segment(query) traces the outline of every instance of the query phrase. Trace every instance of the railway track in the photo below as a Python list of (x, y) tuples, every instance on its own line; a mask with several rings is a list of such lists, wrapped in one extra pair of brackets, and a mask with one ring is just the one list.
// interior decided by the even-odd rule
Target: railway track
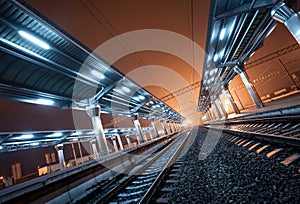
[(227, 120), (224, 124), (218, 123), (213, 123), (205, 125), (205, 127), (217, 130), (221, 130), (230, 134), (237, 135), (244, 138), (252, 139), (256, 139), (262, 141), (280, 144), (284, 146), (289, 146), (293, 148), (300, 149), (300, 116), (284, 116), (282, 117), (277, 117), (263, 118), (247, 120)]
[(180, 151), (183, 147), (189, 135), (190, 130), (188, 130), (183, 132), (166, 146), (155, 154), (151, 155), (146, 159), (138, 164), (126, 174), (119, 175), (117, 180), (116, 179), (107, 186), (105, 186), (105, 191), (100, 193), (92, 199), (86, 203), (147, 203), (154, 189), (163, 174), (165, 174), (167, 168), (178, 158)]
[[(265, 141), (263, 140), (259, 141), (258, 132), (254, 136), (249, 133), (244, 133), (250, 129), (243, 129), (243, 134), (235, 134), (239, 131), (230, 131), (225, 128), (216, 146), (209, 156), (204, 160), (199, 160), (198, 156), (205, 139), (213, 135), (219, 135), (220, 129), (214, 128), (212, 130), (200, 127), (198, 135), (190, 149), (180, 160), (173, 164), (169, 170), (171, 172), (156, 187), (156, 192), (152, 197), (150, 203), (249, 203), (299, 203), (300, 165), (300, 152), (296, 143), (297, 139), (294, 144)], [(283, 137), (285, 139), (290, 137)], [(250, 130), (255, 131), (255, 129)]]

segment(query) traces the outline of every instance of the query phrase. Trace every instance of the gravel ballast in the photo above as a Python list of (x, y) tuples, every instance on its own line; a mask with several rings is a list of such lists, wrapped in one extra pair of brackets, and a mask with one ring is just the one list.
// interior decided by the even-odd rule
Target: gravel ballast
[[(163, 195), (163, 197), (167, 197), (170, 203), (300, 203), (300, 185), (299, 162), (286, 166), (282, 165), (276, 156), (271, 158), (267, 158), (264, 153), (258, 154), (254, 151), (249, 151), (247, 148), (239, 147), (225, 138), (221, 137), (212, 152), (203, 160), (199, 160), (199, 154), (203, 143), (206, 137), (210, 137), (212, 133), (207, 134), (207, 130), (203, 128), (199, 128), (198, 133), (194, 142), (187, 152), (180, 160), (180, 165), (176, 165), (180, 169), (176, 184), (172, 184), (173, 191)], [(164, 187), (171, 187), (167, 184), (164, 184)]]

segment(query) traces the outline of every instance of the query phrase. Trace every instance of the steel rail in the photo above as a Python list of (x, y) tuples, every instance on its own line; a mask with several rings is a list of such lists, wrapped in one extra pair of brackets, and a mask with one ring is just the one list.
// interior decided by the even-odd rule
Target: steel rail
[[(182, 134), (181, 135), (174, 139), (169, 145), (156, 155), (149, 161), (146, 162), (141, 168), (137, 170), (130, 176), (125, 180), (111, 190), (103, 196), (96, 201), (94, 202), (97, 203), (107, 203), (116, 195), (123, 189), (139, 175), (143, 172), (155, 162), (165, 153), (171, 148), (172, 148), (175, 143), (183, 136), (185, 132), (183, 132), (178, 134)], [(142, 161), (138, 163), (142, 163), (144, 161)]]
[(173, 155), (169, 161), (163, 168), (163, 169), (157, 177), (154, 182), (150, 187), (143, 197), (139, 203), (144, 204), (150, 203), (153, 196), (157, 191), (162, 181), (168, 173), (171, 166), (178, 158), (189, 137), (193, 130), (191, 130), (184, 140)]

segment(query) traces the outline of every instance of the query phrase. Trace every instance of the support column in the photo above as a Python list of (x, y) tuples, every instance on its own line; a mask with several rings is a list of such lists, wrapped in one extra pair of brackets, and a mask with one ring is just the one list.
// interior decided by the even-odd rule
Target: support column
[(174, 122), (172, 120), (171, 124), (172, 128), (172, 131), (173, 133), (176, 132), (174, 125)]
[(208, 111), (207, 109), (206, 113), (205, 113), (208, 120), (209, 121), (213, 120), (212, 119), (210, 113), (209, 109)]
[(167, 121), (167, 125), (170, 133), (171, 135), (172, 131), (170, 124), (170, 121)]
[(121, 138), (119, 134), (116, 134), (117, 139), (120, 147), (121, 151), (125, 149), (124, 148)]
[(223, 114), (226, 119), (228, 116), (223, 104), (222, 103), (220, 98), (215, 100), (218, 102), (216, 103), (218, 103)]
[(65, 167), (65, 162), (63, 150), (63, 144), (59, 144), (55, 146), (56, 150), (57, 150), (59, 162), (61, 170), (65, 169), (66, 165)]
[(159, 136), (158, 130), (156, 126), (154, 118), (149, 119), (151, 120), (151, 124), (153, 128), (155, 136), (154, 134), (154, 138), (158, 138)]
[(76, 153), (74, 145), (74, 143), (71, 143), (72, 150), (74, 159), (75, 159), (75, 164), (78, 165)]
[(83, 163), (83, 156), (81, 146), (81, 142), (76, 143), (78, 144), (79, 151), (81, 160), (81, 163)]
[(213, 108), (212, 106), (213, 110), (217, 113), (217, 118), (220, 119), (222, 118), (222, 116), (216, 104), (215, 105), (215, 101), (213, 102), (212, 103)]
[(138, 143), (140, 144), (144, 143), (143, 133), (141, 127), (140, 123), (138, 119), (138, 114), (133, 115), (131, 116), (135, 126), (137, 133)]
[(178, 133), (179, 129), (179, 124), (177, 123), (175, 123), (176, 130)]
[(100, 154), (103, 155), (107, 155), (108, 153), (108, 147), (102, 124), (100, 116), (101, 112), (101, 110), (100, 106), (95, 104), (95, 105), (90, 106), (87, 110), (87, 112), (90, 117), (91, 118), (94, 129), (96, 142), (98, 146)]
[(212, 117), (212, 120), (215, 120), (216, 118), (215, 114), (211, 106), (209, 109), (209, 110)]
[(114, 151), (117, 152), (118, 150), (118, 146), (117, 145), (116, 138), (114, 135), (112, 138), (111, 136), (112, 143), (113, 141)]
[(153, 137), (151, 132), (149, 132), (150, 141), (151, 140), (153, 140)]
[(177, 123), (175, 122), (173, 123), (174, 131), (177, 132), (178, 131), (177, 128)]
[(94, 155), (94, 159), (99, 159), (100, 156), (99, 156), (96, 144), (96, 140), (94, 139), (90, 141), (92, 148), (93, 153)]
[(164, 134), (167, 135), (168, 134), (166, 128), (164, 124), (164, 120), (160, 120), (160, 122), (164, 131)]
[(251, 83), (250, 82), (249, 78), (246, 72), (241, 69), (240, 67), (236, 66), (235, 65), (234, 70), (235, 72), (239, 74), (242, 80), (250, 95), (257, 107), (258, 108), (262, 108), (263, 106), (263, 104), (253, 84)]
[(129, 136), (130, 135), (127, 135), (125, 136), (127, 144), (129, 148), (132, 146)]
[(239, 114), (240, 112), (233, 98), (228, 89), (228, 86), (224, 86), (224, 87), (223, 91), (230, 103), (233, 109), (236, 114)]
[(300, 45), (300, 31), (299, 33), (300, 27), (300, 12), (296, 13), (288, 6), (283, 2), (280, 2), (274, 6), (271, 12), (271, 16), (276, 20), (284, 24), (296, 40)]

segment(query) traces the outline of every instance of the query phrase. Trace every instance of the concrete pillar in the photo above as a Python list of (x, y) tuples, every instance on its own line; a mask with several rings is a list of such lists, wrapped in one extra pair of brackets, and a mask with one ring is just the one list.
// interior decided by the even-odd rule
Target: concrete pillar
[(171, 123), (172, 131), (173, 133), (176, 132), (173, 120)]
[(57, 150), (59, 162), (61, 170), (65, 169), (66, 165), (65, 167), (65, 162), (63, 150), (63, 144), (59, 144), (55, 146), (56, 150)]
[(212, 119), (210, 113), (210, 111), (208, 109), (205, 114), (207, 118), (207, 121), (211, 121)]
[(90, 141), (92, 148), (93, 153), (94, 155), (94, 159), (99, 159), (100, 156), (99, 155), (96, 144), (96, 140), (94, 139)]
[(217, 118), (219, 119), (223, 117), (222, 116), (216, 104), (215, 105), (215, 101), (213, 102), (212, 103), (212, 108), (215, 112), (217, 114)]
[(217, 103), (218, 103), (220, 108), (222, 112), (224, 117), (227, 118), (228, 116), (223, 104), (221, 101), (220, 97), (219, 99), (216, 99)]
[(225, 86), (223, 92), (225, 96), (226, 96), (229, 101), (231, 106), (232, 106), (233, 109), (236, 114), (239, 114), (240, 112), (232, 96), (229, 91), (227, 86)]
[(211, 106), (209, 109), (209, 110), (212, 117), (212, 120), (215, 120), (216, 118), (215, 114)]
[(153, 140), (153, 136), (151, 132), (149, 132), (150, 141), (151, 140)]
[(74, 159), (75, 159), (75, 164), (78, 165), (78, 163), (75, 149), (74, 144), (75, 143), (71, 143), (72, 150)]
[(164, 120), (160, 120), (160, 122), (164, 131), (164, 134), (167, 135), (168, 133), (164, 124)]
[(176, 121), (175, 126), (176, 132), (180, 131), (179, 130), (179, 126), (177, 122)]
[(83, 163), (83, 156), (81, 146), (81, 142), (76, 143), (78, 144), (79, 151), (81, 160), (81, 163)]
[(177, 129), (177, 123), (175, 122), (173, 122), (173, 127), (175, 132), (179, 131)]
[(111, 139), (113, 143), (114, 151), (117, 152), (118, 150), (117, 142), (116, 141), (116, 137), (114, 136), (112, 137), (111, 138)]
[(160, 137), (159, 136), (158, 129), (157, 129), (154, 118), (149, 119), (151, 120), (151, 124), (153, 128), (154, 132), (154, 138)]
[(143, 134), (140, 123), (138, 119), (138, 114), (133, 115), (131, 116), (135, 126), (137, 133), (137, 137), (139, 145), (140, 144), (144, 143), (144, 139)]
[(300, 31), (299, 33), (300, 27), (300, 12), (296, 13), (283, 2), (278, 2), (273, 8), (271, 12), (271, 16), (276, 20), (284, 24), (296, 40), (300, 45)]
[(95, 104), (89, 107), (88, 106), (87, 112), (90, 117), (91, 118), (94, 129), (96, 142), (98, 146), (100, 154), (103, 155), (107, 155), (108, 153), (108, 147), (102, 124), (100, 116), (101, 112), (101, 110), (100, 106)]
[(167, 126), (170, 134), (173, 133), (170, 125), (170, 121), (167, 121)]
[(116, 134), (117, 139), (121, 150), (124, 150), (124, 148), (121, 138), (119, 134)]
[(236, 66), (235, 65), (234, 70), (235, 72), (239, 74), (242, 80), (250, 95), (256, 105), (257, 108), (262, 108), (263, 106), (263, 104), (253, 84), (251, 83), (250, 82), (249, 78), (246, 72), (241, 69), (240, 67)]
[(128, 147), (130, 148), (132, 145), (130, 140), (129, 135), (127, 135), (125, 136), (127, 143)]

